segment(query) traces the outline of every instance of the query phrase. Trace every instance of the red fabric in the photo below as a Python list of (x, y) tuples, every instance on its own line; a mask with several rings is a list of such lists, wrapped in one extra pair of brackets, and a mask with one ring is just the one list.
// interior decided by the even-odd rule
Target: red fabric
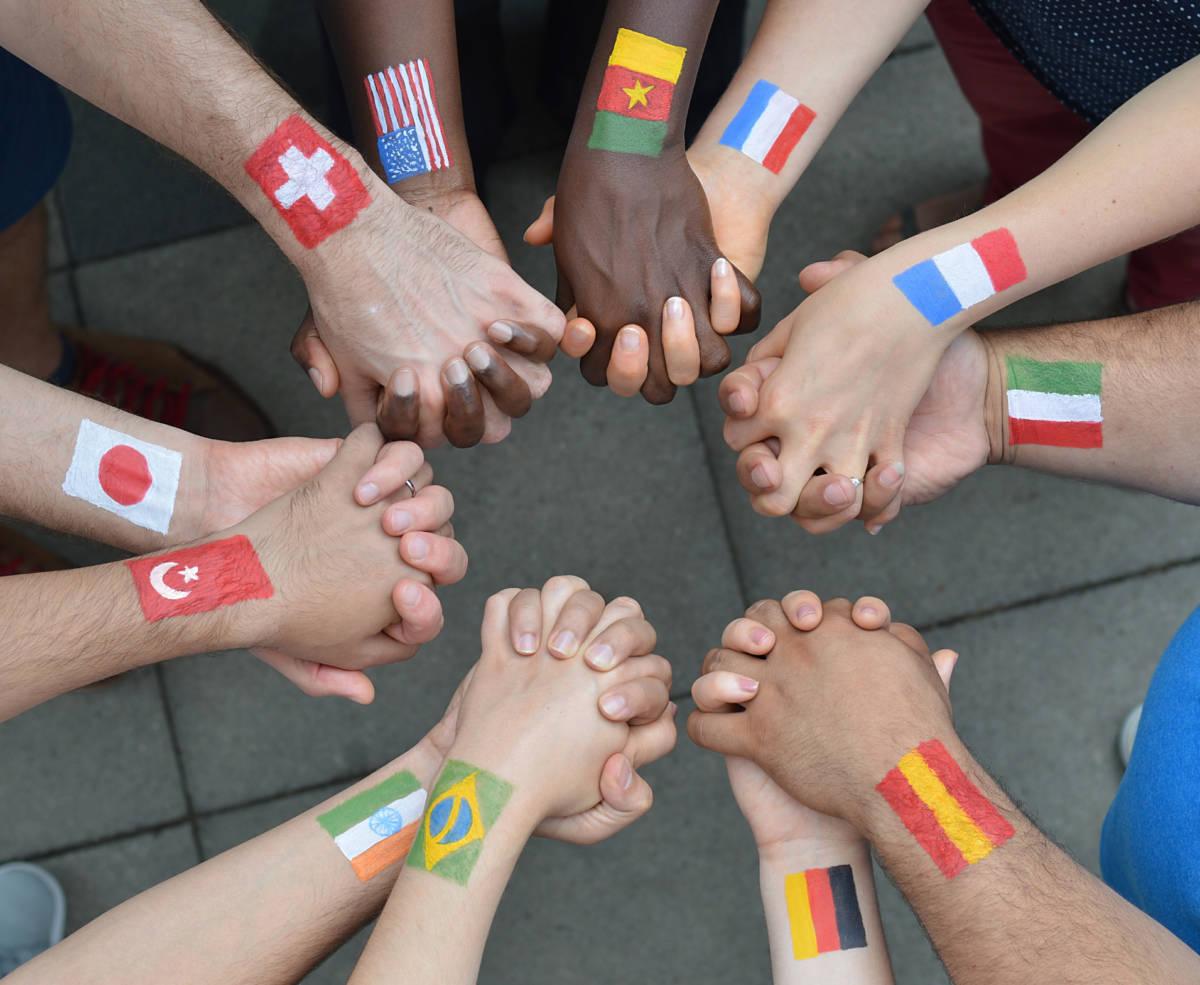
[[(926, 14), (964, 95), (979, 118), (983, 151), (990, 170), (984, 196), (985, 205), (1005, 195), (1051, 166), (1091, 130), (1086, 121), (1063, 105), (1020, 63), (987, 26), (967, 0), (931, 0)], [(1200, 227), (1194, 228), (1132, 253), (1128, 268), (1128, 299), (1137, 310), (1200, 298)]]

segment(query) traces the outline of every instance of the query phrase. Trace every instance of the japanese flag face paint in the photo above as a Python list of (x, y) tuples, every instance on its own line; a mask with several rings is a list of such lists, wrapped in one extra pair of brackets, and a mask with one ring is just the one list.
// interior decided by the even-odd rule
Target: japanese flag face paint
[(142, 441), (84, 418), (80, 424), (72, 460), (61, 488), (67, 495), (81, 499), (147, 529), (166, 535), (170, 526), (178, 489), (182, 460), (180, 452)]
[(203, 613), (251, 599), (270, 599), (274, 593), (273, 587), (249, 539), (242, 534), (224, 539), (148, 557), (135, 558), (125, 562), (132, 575), (145, 619), (152, 622), (171, 617)]
[(285, 119), (244, 164), (246, 172), (258, 185), (304, 247), (312, 249), (336, 232), (347, 226), (370, 201), (370, 196), (351, 163), (298, 114)]
[(358, 794), (317, 818), (319, 824), (334, 840), (340, 851), (349, 861), (360, 881), (367, 881), (406, 857), (416, 836), (427, 799), (426, 792), (411, 772), (402, 771), (370, 789)]
[(774, 173), (780, 174), (791, 153), (816, 116), (814, 111), (771, 83), (760, 80), (755, 83), (742, 106), (727, 126), (720, 139), (719, 144), (738, 150)]
[(930, 324), (936, 327), (963, 311), (1027, 279), (1026, 269), (1012, 234), (1005, 228), (1000, 228), (914, 265), (893, 278), (893, 282)]
[(377, 135), (378, 151), (388, 184), (394, 184), (407, 178), (451, 167), (453, 162), (446, 142), (436, 98), (433, 76), (427, 60), (422, 58), (372, 73), (364, 81), (366, 93)]

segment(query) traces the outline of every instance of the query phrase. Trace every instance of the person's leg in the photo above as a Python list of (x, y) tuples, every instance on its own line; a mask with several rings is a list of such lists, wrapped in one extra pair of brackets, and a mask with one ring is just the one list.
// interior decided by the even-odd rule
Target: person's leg
[(1128, 767), (1103, 826), (1100, 855), (1103, 878), (1114, 890), (1200, 952), (1200, 859), (1195, 850), (1200, 831), (1200, 612), (1198, 608), (1178, 632), (1160, 661), (1149, 687)]

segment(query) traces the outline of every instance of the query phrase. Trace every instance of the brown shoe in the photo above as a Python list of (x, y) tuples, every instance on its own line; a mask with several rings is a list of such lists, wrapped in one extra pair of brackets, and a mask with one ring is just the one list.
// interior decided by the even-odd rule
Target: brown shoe
[(42, 547), (13, 528), (6, 526), (0, 526), (0, 576), (39, 573), (69, 569), (75, 566), (64, 558)]
[(205, 364), (176, 346), (156, 340), (89, 332), (75, 328), (62, 329), (64, 351), (62, 362), (49, 381), (136, 415), (217, 440), (250, 441), (273, 436), (275, 432), (265, 414), (241, 389), (216, 369)]

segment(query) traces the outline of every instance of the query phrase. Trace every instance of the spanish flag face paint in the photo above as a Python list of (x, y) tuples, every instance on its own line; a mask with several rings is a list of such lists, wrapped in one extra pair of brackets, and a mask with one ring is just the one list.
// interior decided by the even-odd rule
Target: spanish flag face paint
[(876, 787), (913, 836), (947, 878), (956, 876), (969, 866), (980, 862), (1015, 834), (1013, 827), (970, 780), (938, 740), (930, 740), (909, 751)]
[(667, 133), (675, 86), (681, 73), (687, 49), (623, 27), (618, 32), (601, 87), (588, 148), (655, 157), (660, 156)]

